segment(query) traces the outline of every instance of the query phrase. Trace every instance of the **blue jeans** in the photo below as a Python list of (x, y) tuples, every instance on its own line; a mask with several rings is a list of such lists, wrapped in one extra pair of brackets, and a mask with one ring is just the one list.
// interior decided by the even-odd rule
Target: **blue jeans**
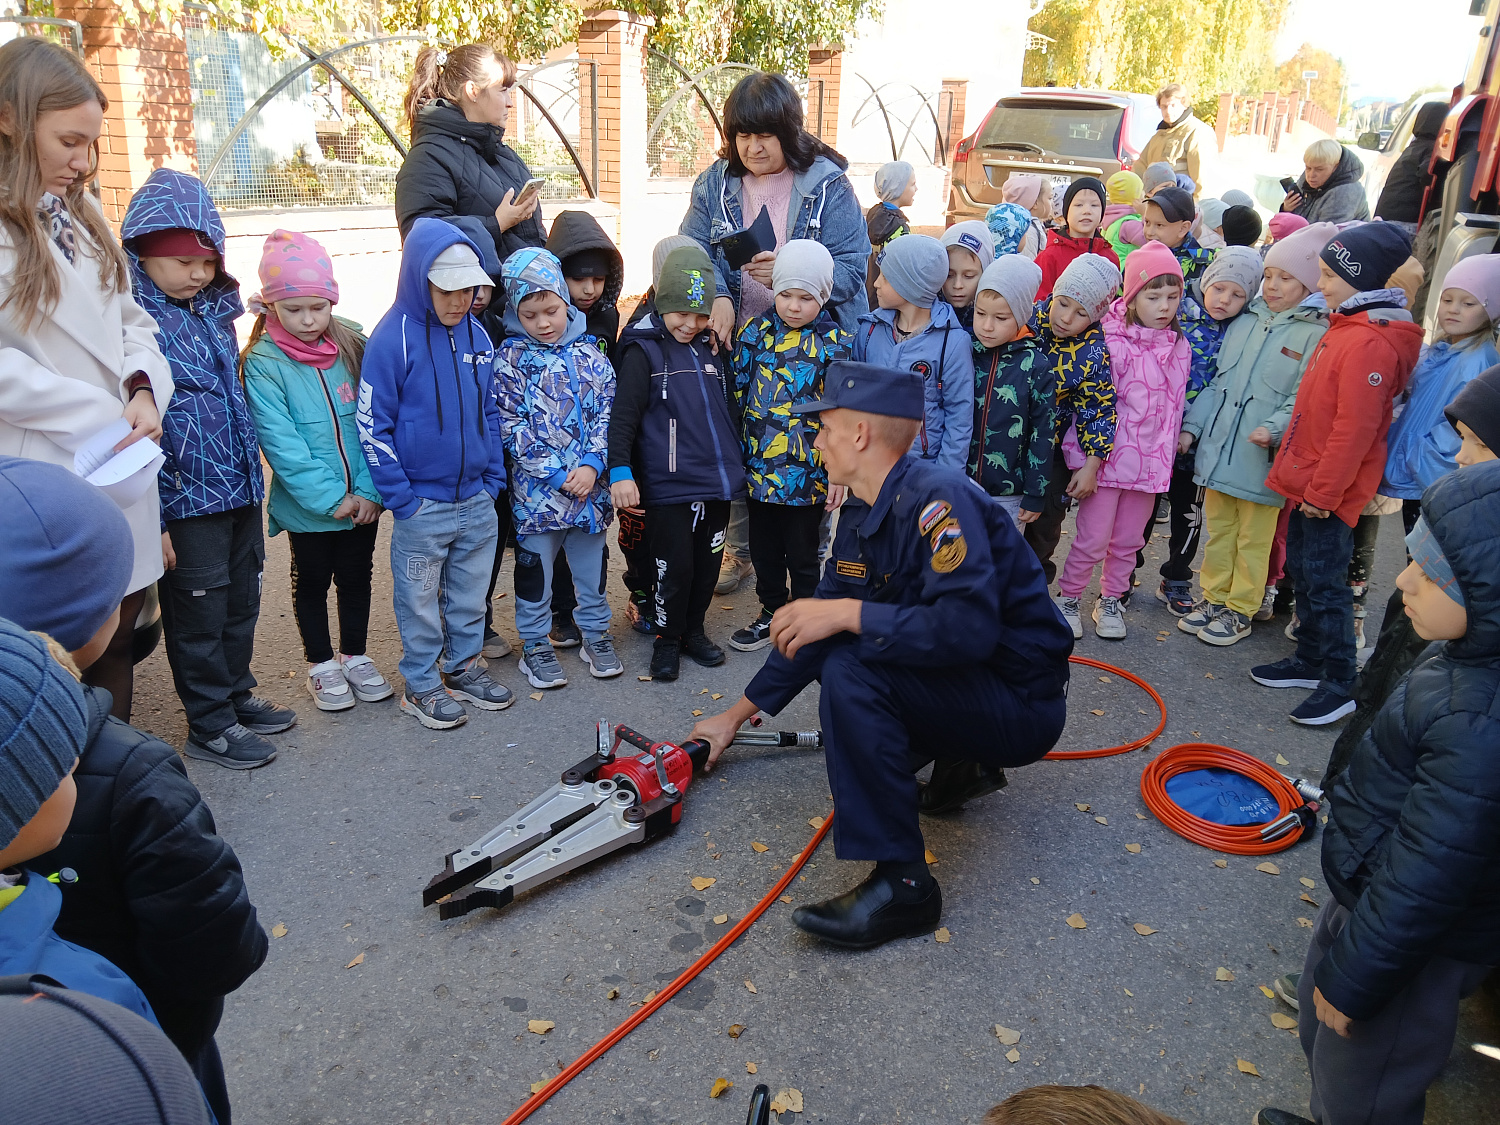
[(439, 663), (443, 672), (454, 673), (478, 656), (482, 650), (486, 585), (495, 553), (497, 526), (493, 497), (483, 490), (458, 503), (423, 498), (417, 514), (394, 522), (391, 544), (394, 610), (404, 649), (398, 668), (410, 693), (423, 693), (442, 686)]
[(1296, 586), (1296, 611), (1299, 621), (1296, 656), (1330, 685), (1348, 693), (1357, 673), (1352, 593), (1347, 580), (1353, 545), (1353, 530), (1335, 515), (1322, 519), (1308, 518), (1295, 509), (1289, 519), (1286, 549), (1286, 569)]
[(555, 562), (560, 551), (565, 554), (577, 600), (572, 619), (587, 637), (596, 638), (609, 630), (611, 611), (604, 592), (607, 563), (606, 532), (602, 530), (591, 534), (581, 527), (569, 530), (519, 534), (514, 579), (516, 627), (523, 642), (546, 638), (552, 627), (552, 587)]

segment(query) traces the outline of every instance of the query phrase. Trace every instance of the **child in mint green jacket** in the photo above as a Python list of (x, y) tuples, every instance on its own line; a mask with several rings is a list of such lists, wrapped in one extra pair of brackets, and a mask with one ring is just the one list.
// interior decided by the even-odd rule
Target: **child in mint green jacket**
[[(270, 535), (288, 531), (295, 616), (309, 664), (307, 687), (319, 709), (336, 712), (390, 697), (394, 691), (366, 654), (373, 557), (382, 505), (361, 451), (356, 422), (359, 370), (366, 340), (352, 325), (331, 315), (339, 295), (327, 251), (308, 235), (279, 230), (267, 238), (260, 268), (262, 291), (251, 307), (261, 309), (241, 361), (241, 373), (263, 452), (274, 474), (267, 501)], [(341, 652), (334, 654), (327, 613), (327, 593), (332, 582), (337, 585)]]

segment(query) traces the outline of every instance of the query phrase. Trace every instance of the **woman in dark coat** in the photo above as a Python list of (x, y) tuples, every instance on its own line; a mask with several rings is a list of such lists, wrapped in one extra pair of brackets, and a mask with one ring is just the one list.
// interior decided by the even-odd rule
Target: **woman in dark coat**
[(1375, 209), (1375, 215), (1381, 219), (1412, 224), (1413, 229), (1421, 221), (1420, 209), (1423, 195), (1431, 178), (1429, 167), (1436, 140), (1448, 112), (1447, 103), (1427, 102), (1418, 109), (1411, 140), (1391, 167)]

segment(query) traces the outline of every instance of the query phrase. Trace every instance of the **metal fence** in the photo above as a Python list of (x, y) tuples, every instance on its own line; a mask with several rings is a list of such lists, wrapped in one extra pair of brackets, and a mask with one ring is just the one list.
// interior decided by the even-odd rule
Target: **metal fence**
[(905, 159), (908, 146), (914, 146), (933, 164), (946, 165), (949, 139), (952, 133), (953, 97), (944, 98), (941, 93), (927, 93), (910, 84), (893, 82), (876, 85), (860, 74), (855, 75), (868, 88), (869, 93), (856, 109), (851, 119), (851, 129), (877, 119), (882, 121), (889, 140), (892, 161)]
[(725, 100), (736, 83), (757, 68), (738, 63), (721, 63), (692, 74), (669, 56), (649, 48), (647, 63), (647, 162), (651, 178), (694, 177), (712, 164), (723, 141), (721, 111)]
[(45, 16), (23, 15), (0, 15), (0, 44), (20, 36), (32, 36), (43, 37), (69, 49), (80, 57), (84, 56), (82, 26), (78, 21)]

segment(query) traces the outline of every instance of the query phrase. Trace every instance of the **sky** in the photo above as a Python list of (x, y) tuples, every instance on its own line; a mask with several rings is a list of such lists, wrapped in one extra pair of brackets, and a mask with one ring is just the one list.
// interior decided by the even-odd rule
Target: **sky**
[(1482, 20), (1468, 15), (1469, 0), (1367, 0), (1353, 5), (1345, 0), (1293, 0), (1288, 18), (1276, 45), (1277, 62), (1288, 60), (1304, 41), (1328, 50), (1343, 61), (1351, 83), (1350, 100), (1383, 96), (1400, 101), (1422, 87), (1437, 84), (1450, 87), (1461, 82), (1475, 48)]

